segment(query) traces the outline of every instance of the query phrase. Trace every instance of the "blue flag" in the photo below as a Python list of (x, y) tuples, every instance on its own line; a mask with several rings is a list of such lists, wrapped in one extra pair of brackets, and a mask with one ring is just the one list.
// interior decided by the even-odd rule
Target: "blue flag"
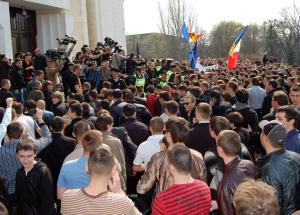
[(196, 41), (192, 50), (191, 49), (189, 53), (190, 67), (193, 69), (195, 69), (197, 61), (198, 56), (197, 49), (198, 48), (197, 45), (197, 41)]
[(181, 31), (182, 35), (186, 42), (189, 42), (189, 34), (186, 27), (185, 22), (182, 26)]
[(141, 55), (141, 52), (139, 43), (137, 41), (136, 48), (136, 55), (139, 56)]

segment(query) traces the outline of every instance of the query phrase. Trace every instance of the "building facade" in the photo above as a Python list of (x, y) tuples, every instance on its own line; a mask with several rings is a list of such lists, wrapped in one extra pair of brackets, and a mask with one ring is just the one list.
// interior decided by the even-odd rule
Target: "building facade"
[(0, 0), (0, 53), (4, 53), (11, 59), (16, 52), (32, 51), (37, 47), (41, 48), (44, 53), (45, 51), (57, 47), (57, 38), (63, 38), (65, 34), (76, 38), (78, 42), (75, 47), (75, 52), (79, 50), (83, 44), (87, 44), (92, 48), (96, 47), (97, 42), (102, 42), (105, 37), (110, 37), (121, 44), (126, 51), (126, 42), (124, 16), (123, 4), (123, 0), (10, 0), (4, 1)]

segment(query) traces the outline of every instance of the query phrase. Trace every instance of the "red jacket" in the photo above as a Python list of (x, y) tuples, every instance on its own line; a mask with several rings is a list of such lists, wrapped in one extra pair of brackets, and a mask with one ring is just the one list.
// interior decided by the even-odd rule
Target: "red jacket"
[(154, 94), (150, 94), (147, 98), (146, 103), (147, 110), (148, 109), (152, 116), (155, 116), (154, 105), (155, 101), (157, 97), (157, 95), (153, 93)]

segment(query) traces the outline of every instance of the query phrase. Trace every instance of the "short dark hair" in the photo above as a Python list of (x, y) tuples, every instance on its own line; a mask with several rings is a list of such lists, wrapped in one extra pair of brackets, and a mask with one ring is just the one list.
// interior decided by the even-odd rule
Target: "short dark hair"
[(259, 79), (256, 77), (254, 77), (251, 79), (252, 85), (257, 86), (259, 86), (260, 82), (259, 84)]
[(162, 118), (158, 117), (153, 117), (150, 121), (150, 128), (154, 131), (152, 132), (158, 133), (162, 133), (164, 129), (164, 120), (163, 122)]
[(201, 115), (207, 119), (209, 119), (212, 112), (212, 109), (210, 105), (206, 103), (202, 102), (198, 104), (196, 108), (197, 113), (201, 114)]
[(214, 90), (210, 90), (210, 92), (209, 93), (211, 98), (215, 98), (216, 100), (220, 100), (221, 98), (221, 94), (219, 90), (215, 89)]
[(75, 113), (77, 116), (82, 116), (83, 112), (83, 111), (82, 107), (80, 103), (77, 102), (75, 103), (71, 105), (70, 104), (69, 110), (70, 108), (71, 112)]
[(154, 89), (155, 90), (153, 85), (150, 85), (146, 88), (146, 92), (153, 93), (154, 93)]
[(113, 90), (112, 91), (112, 96), (117, 99), (123, 98), (122, 97), (123, 93), (122, 92), (120, 89), (115, 89)]
[(293, 120), (294, 120), (294, 127), (297, 127), (299, 119), (299, 114), (297, 110), (291, 105), (285, 105), (280, 107), (279, 107), (277, 111), (277, 113), (283, 112), (284, 114), (285, 112), (285, 117), (288, 121)]
[(242, 89), (237, 90), (235, 95), (238, 102), (241, 103), (248, 103), (249, 95), (248, 91), (246, 89), (242, 88)]
[(217, 136), (221, 131), (225, 130), (229, 130), (230, 128), (230, 123), (225, 117), (219, 116), (215, 116), (210, 119), (210, 126), (211, 130), (213, 130)]
[(241, 139), (238, 133), (234, 131), (230, 130), (224, 130), (220, 132), (217, 139), (217, 145), (221, 147), (225, 154), (230, 156), (234, 156), (238, 155), (238, 154), (241, 149)]
[(169, 113), (173, 115), (177, 114), (178, 110), (179, 110), (179, 106), (177, 102), (173, 101), (168, 101), (164, 103), (163, 106), (164, 108), (168, 110)]
[(92, 99), (96, 100), (98, 96), (98, 94), (96, 90), (91, 90), (90, 92), (89, 90), (89, 95)]
[(64, 127), (64, 121), (62, 117), (56, 116), (56, 118), (55, 116), (51, 122), (51, 127), (53, 132), (59, 132), (63, 131)]
[(32, 140), (28, 139), (25, 139), (23, 140), (17, 144), (16, 149), (16, 153), (17, 153), (22, 150), (25, 151), (33, 151), (35, 154), (37, 151), (37, 149), (35, 144)]
[(40, 75), (44, 74), (44, 71), (42, 70), (36, 70), (36, 76), (40, 76)]
[(226, 118), (230, 121), (229, 122), (234, 124), (235, 127), (239, 127), (238, 128), (243, 126), (244, 120), (243, 115), (240, 113), (236, 111), (232, 112), (227, 115), (226, 114)]
[(73, 99), (79, 101), (81, 104), (84, 100), (84, 98), (83, 94), (79, 93), (75, 93)]
[(172, 140), (173, 143), (184, 142), (185, 142), (186, 139), (189, 132), (188, 122), (183, 118), (179, 117), (173, 117), (169, 119), (168, 120), (166, 123), (166, 132), (169, 132), (171, 136)]
[(132, 117), (137, 111), (136, 106), (133, 104), (126, 104), (123, 108), (123, 113), (125, 117)]
[(272, 99), (277, 102), (280, 106), (288, 105), (289, 103), (289, 98), (287, 94), (283, 91), (276, 91), (275, 93), (274, 91), (273, 97)]
[(170, 99), (169, 93), (165, 91), (163, 91), (159, 93), (159, 98), (163, 99), (165, 101), (169, 101)]
[(89, 174), (103, 175), (108, 176), (111, 172), (115, 164), (115, 161), (113, 153), (108, 149), (103, 146), (102, 146), (93, 150), (90, 154), (88, 161), (88, 168)]
[(181, 145), (174, 145), (172, 148), (167, 151), (167, 160), (169, 165), (173, 165), (178, 172), (181, 173), (186, 174), (190, 174), (192, 170), (192, 155), (190, 151), (190, 149), (185, 146)]
[(76, 122), (73, 127), (73, 132), (76, 138), (77, 138), (84, 135), (86, 132), (91, 130), (90, 123), (89, 125), (88, 121), (84, 120), (79, 120), (81, 121)]
[(187, 92), (188, 91), (188, 87), (185, 85), (181, 85), (178, 87), (178, 91), (179, 90)]
[(235, 92), (236, 92), (238, 88), (238, 84), (237, 83), (233, 81), (229, 81), (228, 83), (228, 87), (229, 87)]
[(82, 142), (83, 148), (85, 152), (89, 152), (89, 153), (95, 149), (102, 145), (102, 133), (100, 131), (96, 130), (90, 130), (85, 133), (82, 138)]
[(98, 115), (95, 126), (97, 130), (104, 131), (106, 131), (107, 130), (109, 125), (112, 125), (114, 121), (112, 117), (108, 114), (102, 114)]
[(133, 100), (135, 97), (134, 93), (130, 91), (128, 92), (124, 95), (124, 99), (129, 100)]
[(272, 86), (273, 89), (276, 89), (278, 85), (277, 84), (276, 80), (272, 79), (268, 81), (268, 83), (271, 87)]
[(19, 139), (23, 133), (23, 126), (18, 122), (14, 122), (10, 123), (7, 127), (7, 134), (10, 139)]

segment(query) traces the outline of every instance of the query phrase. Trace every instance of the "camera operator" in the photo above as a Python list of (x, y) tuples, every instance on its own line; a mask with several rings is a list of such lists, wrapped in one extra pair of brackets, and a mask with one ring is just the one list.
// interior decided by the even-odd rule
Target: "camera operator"
[(61, 82), (59, 76), (61, 70), (62, 70), (64, 63), (64, 61), (63, 60), (50, 58), (48, 61), (47, 66), (45, 69), (45, 70), (47, 74), (48, 80), (52, 81), (53, 85), (54, 85), (54, 89), (59, 90), (61, 89)]

